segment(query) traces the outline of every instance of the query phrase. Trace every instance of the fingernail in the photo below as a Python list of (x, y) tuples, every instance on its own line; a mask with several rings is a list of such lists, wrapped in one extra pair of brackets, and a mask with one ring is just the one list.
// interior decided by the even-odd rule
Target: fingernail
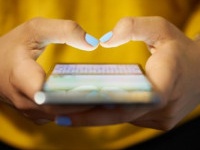
[(61, 116), (57, 117), (55, 121), (57, 125), (64, 126), (68, 126), (72, 125), (72, 122), (70, 118), (65, 116)]
[(104, 43), (105, 42), (106, 42), (111, 39), (112, 35), (113, 37), (113, 32), (111, 31), (105, 34), (100, 38), (100, 42)]
[(95, 47), (99, 44), (99, 40), (89, 34), (86, 34), (85, 37), (86, 42), (92, 46)]

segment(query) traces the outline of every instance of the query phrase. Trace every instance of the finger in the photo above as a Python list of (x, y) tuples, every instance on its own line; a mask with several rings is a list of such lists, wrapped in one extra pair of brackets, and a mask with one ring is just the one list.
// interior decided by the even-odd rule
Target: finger
[(161, 126), (159, 121), (151, 120), (143, 120), (145, 121), (140, 121), (132, 122), (132, 124), (137, 126), (149, 128), (160, 130), (168, 130), (166, 129)]
[(17, 63), (11, 72), (10, 77), (10, 82), (12, 85), (16, 90), (17, 91), (22, 93), (28, 97), (29, 99), (33, 99), (34, 98), (34, 94), (42, 88), (43, 83), (45, 79), (45, 73), (43, 69), (33, 60), (28, 58), (24, 58), (26, 59), (20, 59)]
[[(79, 106), (72, 108), (67, 107), (61, 106), (63, 107), (55, 106), (45, 106), (40, 108), (38, 107), (37, 109), (33, 107), (29, 108), (27, 106), (25, 110), (21, 110), (23, 115), (34, 122), (38, 124), (44, 124), (55, 120), (56, 116), (60, 116), (65, 115), (72, 113), (82, 113), (80, 112), (85, 111), (89, 109), (85, 107), (77, 107)], [(25, 106), (28, 105), (27, 102)]]
[(67, 115), (67, 114), (76, 113), (80, 113), (86, 111), (94, 107), (92, 106), (78, 106), (80, 105), (74, 106), (64, 106), (54, 105), (56, 106), (48, 105), (40, 106), (36, 104), (30, 99), (26, 96), (19, 93), (21, 92), (13, 92), (11, 97), (9, 97), (13, 99), (13, 107), (17, 110), (23, 115), (27, 118), (38, 124), (44, 124), (54, 120), (56, 116)]
[(55, 117), (51, 115), (47, 114), (46, 114), (43, 112), (39, 110), (25, 110), (27, 111), (22, 111), (22, 115), (30, 120), (35, 123), (40, 125), (48, 123), (54, 121), (54, 119)]
[(12, 103), (13, 103), (12, 107), (18, 111), (21, 114), (25, 117), (34, 122), (38, 124), (44, 124), (54, 120), (55, 116), (50, 113), (45, 113), (47, 112), (43, 111), (42, 107), (35, 104), (34, 102), (27, 98), (27, 96), (19, 94), (16, 90), (16, 92), (12, 92), (12, 95), (9, 97), (12, 98)]
[[(123, 123), (127, 123), (133, 120), (134, 120), (149, 111), (149, 109), (145, 108), (135, 109), (137, 108), (133, 108), (129, 107), (131, 108), (127, 108), (109, 109), (97, 108), (90, 111), (86, 111), (81, 113), (71, 114), (66, 117), (67, 116), (61, 116), (56, 118), (56, 123), (59, 125), (63, 125), (82, 126), (92, 126), (107, 125)], [(129, 110), (124, 110), (127, 109)], [(69, 123), (70, 121), (70, 125)]]
[(97, 39), (90, 35), (85, 32), (76, 22), (69, 20), (46, 19), (43, 18), (36, 18), (24, 24), (23, 23), (24, 30), (25, 28), (25, 33), (27, 33), (32, 37), (28, 37), (33, 40), (31, 42), (38, 44), (39, 48), (45, 47), (47, 45), (51, 43), (66, 44), (82, 50), (91, 50), (95, 49), (98, 45), (99, 41)]
[(167, 114), (167, 113), (169, 109), (170, 108), (163, 108), (165, 109), (153, 111), (144, 115), (133, 121), (132, 122), (133, 124), (138, 126), (152, 128), (162, 130), (169, 130), (173, 128), (176, 124), (178, 122), (181, 120), (180, 116), (173, 115), (176, 113), (172, 113), (172, 115)]
[(156, 114), (151, 113), (140, 117), (139, 119), (132, 122), (131, 123), (138, 126), (143, 127), (156, 129), (161, 130), (167, 130), (165, 131), (172, 129), (176, 124), (174, 123), (175, 117), (174, 120), (169, 120), (169, 118), (165, 118), (163, 115), (162, 117), (157, 115), (160, 113), (156, 112), (158, 113)]
[(44, 110), (50, 114), (52, 114), (56, 116), (68, 115), (69, 114), (76, 113), (80, 113), (90, 110), (96, 106), (84, 105), (77, 105), (73, 106), (65, 105), (46, 105), (42, 107), (44, 108)]
[[(10, 80), (10, 81), (18, 93), (21, 97), (26, 96), (27, 98), (28, 99), (32, 101), (33, 104), (35, 93), (41, 90), (45, 79), (45, 73), (44, 71), (34, 60), (26, 58), (28, 59), (26, 60), (27, 59), (20, 60), (14, 69), (15, 70), (11, 73)], [(71, 113), (75, 112), (79, 112), (87, 110), (92, 108), (95, 106), (79, 106), (81, 105), (73, 106), (64, 106), (59, 105), (53, 106), (50, 105), (47, 107), (44, 106), (44, 110), (50, 114), (54, 114), (55, 115)], [(19, 102), (20, 104), (21, 100), (19, 97)], [(13, 98), (10, 99), (14, 99), (14, 96)]]
[[(161, 106), (166, 104), (166, 102), (172, 100), (171, 98), (175, 99), (178, 96), (172, 95), (170, 94), (173, 93), (179, 93), (179, 91), (177, 91), (175, 92), (177, 84), (176, 86), (177, 81), (178, 82), (181, 72), (179, 64), (178, 58), (179, 53), (174, 51), (174, 47), (173, 44), (167, 43), (160, 47), (159, 48), (159, 52), (152, 55), (148, 60), (146, 64), (146, 74), (149, 79), (152, 83), (154, 87), (154, 90), (160, 94), (160, 98), (162, 99), (160, 106), (161, 104)], [(166, 56), (170, 56), (171, 57), (166, 57)]]
[(179, 30), (170, 23), (164, 19), (160, 17), (148, 17), (134, 18), (128, 17), (120, 20), (114, 28), (112, 32), (112, 37), (110, 32), (104, 35), (101, 39), (101, 43), (100, 44), (104, 47), (115, 47), (123, 44), (128, 42), (132, 40), (139, 41), (144, 41), (148, 46), (153, 47), (151, 46), (156, 47), (158, 43), (162, 43), (168, 40), (170, 40), (174, 38), (177, 38), (177, 33), (178, 31), (178, 35), (182, 34)]

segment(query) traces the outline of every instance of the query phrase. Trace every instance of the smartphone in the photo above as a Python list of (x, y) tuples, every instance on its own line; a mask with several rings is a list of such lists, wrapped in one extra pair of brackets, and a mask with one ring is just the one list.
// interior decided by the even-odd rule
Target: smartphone
[(153, 87), (151, 83), (145, 75), (139, 64), (55, 64), (52, 68), (48, 77), (43, 86), (42, 90), (36, 93), (34, 99), (36, 103), (40, 105), (47, 104), (54, 104), (77, 105), (104, 105), (109, 104), (132, 105), (147, 105), (158, 104), (159, 100), (158, 95), (154, 92)]

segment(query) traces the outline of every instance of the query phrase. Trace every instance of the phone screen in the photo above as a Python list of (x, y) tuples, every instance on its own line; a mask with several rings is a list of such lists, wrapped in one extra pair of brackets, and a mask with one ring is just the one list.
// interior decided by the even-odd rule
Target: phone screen
[(35, 98), (36, 103), (41, 104), (104, 104), (150, 104), (157, 103), (157, 98), (155, 98), (155, 94), (153, 91), (152, 86), (150, 82), (144, 74), (139, 65), (135, 64), (56, 64), (52, 69), (51, 73), (47, 79), (43, 87), (42, 91), (36, 93)]

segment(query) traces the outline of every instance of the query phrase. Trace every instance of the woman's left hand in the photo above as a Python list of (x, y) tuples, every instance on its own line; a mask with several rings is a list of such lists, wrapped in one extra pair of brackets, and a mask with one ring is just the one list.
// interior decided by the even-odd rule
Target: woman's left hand
[(131, 40), (142, 41), (146, 43), (152, 55), (148, 60), (146, 66), (146, 73), (149, 79), (152, 81), (156, 91), (161, 97), (161, 104), (157, 107), (118, 107), (110, 109), (98, 107), (88, 111), (68, 115), (72, 121), (72, 126), (88, 126), (105, 125), (122, 123), (126, 123), (128, 122), (139, 126), (164, 130), (172, 129), (176, 125), (200, 103), (200, 67), (199, 69), (200, 61), (200, 46), (195, 42), (186, 37), (180, 30), (163, 18), (157, 17), (141, 17), (139, 18), (125, 18), (121, 19), (113, 30), (111, 38), (106, 40), (104, 38), (100, 44), (104, 47), (115, 47), (128, 42)]

